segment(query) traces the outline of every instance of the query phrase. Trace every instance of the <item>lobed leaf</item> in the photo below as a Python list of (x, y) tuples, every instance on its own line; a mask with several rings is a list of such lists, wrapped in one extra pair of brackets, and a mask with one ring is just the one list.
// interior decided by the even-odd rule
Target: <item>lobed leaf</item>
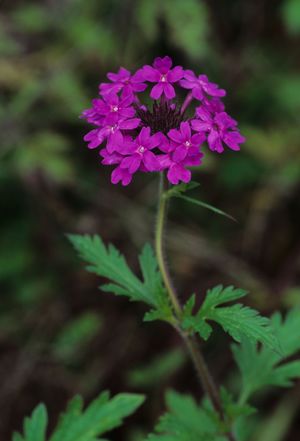
[(257, 311), (241, 304), (236, 304), (232, 306), (221, 306), (244, 296), (248, 293), (241, 289), (237, 289), (232, 286), (224, 288), (221, 284), (208, 291), (201, 307), (196, 314), (192, 314), (195, 300), (191, 298), (185, 306), (183, 311), (182, 324), (183, 328), (199, 334), (205, 341), (209, 338), (212, 332), (212, 328), (208, 321), (212, 321), (216, 322), (235, 340), (239, 342), (246, 336), (255, 343), (260, 342), (274, 350), (278, 350), (278, 343), (272, 330), (269, 319), (261, 316)]
[(267, 386), (271, 386), (288, 387), (292, 385), (292, 380), (300, 377), (300, 360), (286, 361), (287, 357), (294, 355), (300, 350), (300, 310), (297, 307), (288, 313), (284, 321), (279, 313), (275, 313), (270, 319), (280, 346), (282, 348), (281, 352), (273, 352), (270, 348), (265, 346), (258, 348), (255, 343), (247, 338), (243, 338), (240, 345), (232, 345), (232, 349), (234, 357), (238, 365), (242, 378), (241, 402), (245, 402), (257, 391)]
[[(79, 396), (75, 396), (69, 403), (65, 412), (61, 415), (57, 425), (48, 441), (96, 441), (96, 439), (100, 441), (99, 436), (117, 427), (122, 423), (124, 418), (132, 414), (144, 401), (144, 396), (135, 394), (129, 394), (125, 393), (117, 395), (110, 399), (109, 395), (106, 391), (97, 398), (83, 411), (83, 399)], [(40, 403), (33, 412), (30, 418), (25, 418), (24, 423), (24, 436), (14, 432), (12, 441), (46, 441), (47, 416), (47, 412), (44, 405)]]
[(155, 433), (148, 436), (147, 441), (195, 441), (225, 441), (227, 438), (221, 435), (225, 430), (223, 423), (219, 419), (218, 415), (210, 408), (204, 405), (198, 406), (192, 397), (188, 395), (182, 395), (170, 390), (166, 395), (166, 399), (168, 410), (166, 414), (161, 417), (155, 428)]
[(92, 236), (86, 235), (68, 235), (69, 239), (83, 260), (88, 263), (87, 270), (110, 280), (112, 282), (102, 286), (101, 289), (106, 292), (111, 292), (117, 295), (125, 296), (134, 301), (142, 301), (154, 308), (155, 315), (162, 319), (170, 319), (172, 315), (168, 297), (162, 283), (161, 276), (158, 270), (155, 256), (150, 245), (146, 244), (142, 251), (139, 259), (143, 280), (140, 280), (130, 269), (123, 255), (111, 244), (106, 247), (100, 237), (96, 235)]
[(33, 411), (30, 417), (26, 417), (24, 420), (23, 429), (24, 435), (22, 436), (18, 433), (13, 433), (13, 441), (46, 441), (46, 431), (48, 420), (47, 412), (46, 408), (43, 404), (39, 404)]

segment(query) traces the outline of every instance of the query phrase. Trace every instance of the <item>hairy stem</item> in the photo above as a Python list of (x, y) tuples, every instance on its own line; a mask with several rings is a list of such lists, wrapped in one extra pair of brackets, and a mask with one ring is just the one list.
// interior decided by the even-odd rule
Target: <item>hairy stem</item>
[[(160, 175), (159, 198), (155, 236), (155, 247), (158, 264), (161, 274), (175, 314), (176, 319), (179, 321), (182, 313), (182, 307), (179, 300), (166, 264), (164, 256), (163, 241), (164, 226), (166, 218), (167, 204), (167, 198), (165, 194), (165, 180), (164, 175), (162, 172)], [(181, 330), (178, 325), (176, 328), (180, 334), (190, 355), (203, 388), (210, 399), (215, 410), (219, 415), (222, 420), (224, 420), (224, 414), (218, 389), (209, 371), (202, 354), (196, 337)], [(232, 433), (228, 433), (226, 438), (230, 441), (234, 441), (235, 439)]]

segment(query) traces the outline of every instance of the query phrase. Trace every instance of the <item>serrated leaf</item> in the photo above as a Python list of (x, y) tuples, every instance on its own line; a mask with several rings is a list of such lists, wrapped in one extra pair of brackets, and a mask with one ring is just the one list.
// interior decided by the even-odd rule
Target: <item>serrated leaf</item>
[[(80, 396), (76, 396), (68, 403), (66, 411), (60, 416), (59, 421), (49, 441), (95, 441), (100, 440), (99, 436), (117, 427), (122, 423), (123, 419), (131, 414), (144, 402), (144, 395), (121, 393), (110, 399), (108, 392), (103, 392), (83, 411), (83, 401)], [(45, 441), (45, 437), (47, 422), (47, 412), (45, 406), (41, 404), (35, 409), (30, 417), (24, 419), (24, 437), (17, 433), (13, 434), (12, 441)], [(104, 437), (100, 439), (104, 441)]]
[(148, 436), (147, 440), (160, 441), (220, 441), (227, 440), (221, 435), (222, 431), (222, 425), (217, 414), (213, 410), (206, 408), (203, 404), (201, 407), (197, 405), (192, 397), (188, 395), (182, 395), (170, 390), (166, 396), (166, 400), (168, 409), (168, 413), (162, 416), (155, 428), (156, 433)]
[(13, 441), (45, 441), (46, 431), (48, 420), (47, 412), (46, 408), (43, 404), (39, 404), (33, 411), (31, 416), (24, 419), (23, 430), (24, 434), (23, 437), (18, 433), (13, 433)]
[(49, 441), (77, 441), (90, 441), (94, 440), (99, 436), (121, 425), (123, 419), (131, 414), (141, 405), (144, 400), (143, 395), (129, 394), (120, 394), (110, 399), (108, 393), (103, 393), (88, 406), (86, 410), (80, 412), (81, 403), (77, 400), (72, 402), (70, 407), (67, 411), (58, 427), (58, 431), (53, 434)]
[(193, 314), (191, 308), (185, 307), (183, 312), (182, 323), (183, 328), (190, 331), (197, 332), (203, 339), (207, 340), (211, 334), (212, 330), (211, 325), (206, 321), (215, 321), (235, 340), (239, 342), (245, 336), (254, 342), (258, 341), (270, 347), (274, 350), (278, 350), (278, 343), (274, 335), (268, 318), (263, 317), (255, 310), (243, 305), (239, 304), (231, 306), (221, 306), (245, 296), (247, 292), (241, 289), (237, 289), (231, 286), (224, 288), (221, 284), (212, 289), (208, 290), (204, 301), (201, 307), (197, 313)]
[(242, 376), (242, 381), (241, 402), (246, 402), (253, 393), (267, 386), (273, 386), (286, 387), (291, 386), (293, 379), (300, 377), (300, 361), (296, 360), (288, 362), (285, 361), (287, 357), (293, 355), (300, 350), (300, 310), (297, 308), (288, 313), (284, 322), (279, 313), (275, 313), (271, 318), (272, 324), (282, 350), (280, 353), (273, 351), (266, 347), (258, 348), (253, 342), (246, 338), (243, 339), (240, 345), (232, 345), (232, 350)]
[(117, 295), (127, 296), (131, 301), (142, 301), (153, 307), (157, 315), (166, 319), (172, 317), (172, 314), (168, 297), (162, 283), (161, 277), (157, 267), (157, 263), (151, 246), (146, 244), (139, 258), (143, 278), (142, 282), (131, 270), (128, 266), (125, 259), (114, 246), (110, 244), (106, 247), (99, 236), (79, 235), (69, 235), (68, 237), (82, 259), (88, 263), (87, 270), (101, 276), (111, 280), (113, 282), (104, 285), (101, 287), (103, 291), (111, 292)]

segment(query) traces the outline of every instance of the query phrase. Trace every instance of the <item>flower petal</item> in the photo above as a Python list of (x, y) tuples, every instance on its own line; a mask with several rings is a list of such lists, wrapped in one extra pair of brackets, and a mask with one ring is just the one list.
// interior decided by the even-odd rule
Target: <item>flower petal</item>
[(191, 171), (187, 170), (182, 166), (178, 164), (174, 163), (175, 164), (172, 164), (168, 171), (167, 176), (168, 180), (173, 184), (175, 185), (179, 183), (179, 181), (182, 181), (186, 183), (190, 181), (191, 177)]
[(181, 145), (175, 149), (175, 150), (172, 155), (172, 159), (176, 162), (180, 162), (183, 160), (184, 160), (188, 153), (188, 148)]
[(143, 71), (142, 76), (143, 74), (143, 79), (152, 82), (158, 82), (160, 78), (160, 72), (156, 69), (155, 69), (151, 66), (147, 65), (143, 67)]
[(171, 99), (175, 97), (175, 90), (173, 86), (169, 83), (165, 82), (167, 83), (161, 83), (159, 84), (163, 84), (163, 90), (165, 95), (167, 99)]
[(159, 99), (162, 94), (164, 89), (163, 87), (163, 83), (157, 83), (152, 89), (150, 93), (150, 97), (153, 99)]
[(160, 165), (156, 157), (152, 152), (148, 150), (149, 151), (145, 151), (143, 155), (143, 162), (147, 170), (151, 172), (154, 171), (158, 171), (160, 167)]
[(183, 68), (181, 66), (177, 66), (168, 72), (167, 76), (167, 80), (172, 83), (176, 82), (182, 79), (184, 74)]
[(190, 126), (188, 122), (181, 122), (180, 126), (180, 130), (184, 141), (189, 141), (191, 137), (191, 130)]

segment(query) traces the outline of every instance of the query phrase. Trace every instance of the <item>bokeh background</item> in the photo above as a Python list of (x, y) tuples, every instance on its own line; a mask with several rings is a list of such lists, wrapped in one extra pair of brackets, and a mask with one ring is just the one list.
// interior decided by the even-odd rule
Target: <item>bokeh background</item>
[[(283, 310), (300, 303), (300, 143), (299, 139), (300, 85), (299, 68), (300, 0), (221, 1), (179, 0), (45, 0), (35, 1), (1, 0), (0, 7), (0, 167), (1, 229), (0, 282), (1, 286), (0, 341), (0, 440), (9, 440), (13, 429), (20, 429), (23, 417), (39, 402), (44, 401), (49, 409), (51, 426), (71, 396), (80, 392), (88, 401), (102, 390), (147, 392), (147, 402), (125, 426), (110, 436), (111, 440), (140, 441), (163, 409), (164, 389), (171, 387), (200, 396), (195, 374), (181, 347), (180, 341), (168, 326), (160, 323), (142, 324), (143, 306), (100, 292), (97, 288), (101, 281), (84, 271), (64, 235), (68, 232), (98, 233), (107, 241), (113, 242), (125, 254), (133, 268), (137, 268), (137, 253), (144, 242), (152, 240), (157, 186), (157, 176), (140, 174), (128, 188), (110, 185), (108, 167), (101, 167), (97, 151), (87, 151), (82, 138), (89, 128), (78, 116), (96, 94), (98, 85), (108, 71), (116, 71), (120, 65), (134, 69), (158, 56), (171, 55), (176, 63), (203, 73), (228, 90), (225, 106), (239, 122), (247, 140), (240, 153), (228, 152), (220, 156), (207, 153), (204, 163), (193, 175), (201, 185), (194, 195), (228, 212), (239, 220), (235, 223), (178, 199), (172, 203), (167, 244), (171, 267), (183, 299), (195, 291), (201, 296), (207, 287), (217, 283), (234, 284), (250, 290), (249, 304), (269, 314), (276, 309)], [(293, 390), (267, 391), (255, 400), (262, 411), (253, 421), (250, 430), (255, 441), (295, 441), (300, 439), (300, 383)], [(235, 385), (238, 379), (229, 349), (229, 340), (220, 332), (205, 348), (206, 356), (216, 379)]]

